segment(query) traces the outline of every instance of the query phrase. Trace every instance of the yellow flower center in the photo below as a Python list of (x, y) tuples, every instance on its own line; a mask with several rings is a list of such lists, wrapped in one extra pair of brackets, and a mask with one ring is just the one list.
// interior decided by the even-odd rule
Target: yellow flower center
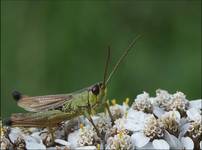
[(128, 105), (130, 99), (128, 98), (126, 98), (124, 102), (124, 104)]
[(97, 144), (97, 150), (100, 150), (100, 144)]
[(82, 128), (83, 130), (84, 126), (81, 122), (80, 127), (81, 130)]
[(112, 103), (113, 106), (116, 105), (116, 99), (112, 99), (111, 103)]

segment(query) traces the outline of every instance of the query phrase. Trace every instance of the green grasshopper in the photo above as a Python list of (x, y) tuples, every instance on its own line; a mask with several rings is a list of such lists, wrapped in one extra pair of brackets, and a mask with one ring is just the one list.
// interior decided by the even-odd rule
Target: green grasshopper
[(66, 94), (51, 95), (41, 96), (37, 96), (31, 97), (24, 95), (17, 91), (14, 91), (12, 94), (18, 105), (19, 106), (30, 112), (31, 113), (18, 113), (12, 114), (10, 118), (6, 121), (6, 125), (12, 126), (25, 127), (37, 127), (41, 128), (46, 127), (52, 128), (56, 126), (63, 121), (68, 120), (81, 115), (85, 115), (93, 125), (99, 137), (101, 135), (93, 122), (91, 116), (91, 112), (96, 109), (102, 107), (100, 106), (105, 106), (108, 111), (110, 117), (113, 124), (113, 118), (110, 112), (109, 107), (106, 100), (107, 85), (121, 63), (135, 44), (139, 36), (131, 42), (131, 43), (128, 47), (123, 53), (115, 65), (113, 69), (107, 79), (107, 71), (109, 67), (110, 52), (110, 48), (108, 48), (108, 54), (106, 62), (103, 81), (90, 86), (81, 90), (72, 93)]

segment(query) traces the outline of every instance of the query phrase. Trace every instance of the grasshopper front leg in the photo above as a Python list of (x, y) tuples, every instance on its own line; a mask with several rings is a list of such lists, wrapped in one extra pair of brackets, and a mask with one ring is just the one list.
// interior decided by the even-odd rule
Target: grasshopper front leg
[(114, 120), (111, 112), (109, 106), (109, 105), (105, 100), (104, 105), (108, 113), (112, 123), (112, 127), (114, 124)]
[(99, 138), (100, 137), (102, 140), (102, 137), (98, 129), (93, 121), (93, 120), (91, 116), (88, 112), (86, 112), (84, 113), (86, 117), (93, 126), (96, 131), (96, 132)]
[(100, 137), (102, 140), (102, 137), (98, 129), (93, 121), (92, 117), (91, 116), (92, 111), (92, 107), (89, 100), (89, 94), (88, 96), (88, 100), (87, 109), (88, 110), (84, 111), (84, 114), (89, 121), (90, 123), (91, 121), (91, 123), (96, 131), (96, 132), (99, 138)]

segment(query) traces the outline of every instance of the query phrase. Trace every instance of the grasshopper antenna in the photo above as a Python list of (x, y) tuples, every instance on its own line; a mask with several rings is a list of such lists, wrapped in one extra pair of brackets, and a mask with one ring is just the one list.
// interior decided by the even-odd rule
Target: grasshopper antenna
[(106, 86), (106, 82), (108, 69), (109, 67), (110, 57), (111, 51), (110, 46), (108, 46), (107, 55), (107, 57), (105, 67), (104, 74), (103, 85), (104, 89)]
[(108, 78), (105, 83), (105, 87), (107, 85), (114, 74), (117, 70), (122, 61), (125, 59), (132, 47), (136, 44), (137, 40), (142, 36), (140, 35), (138, 35), (130, 44), (128, 47), (123, 53), (115, 65)]

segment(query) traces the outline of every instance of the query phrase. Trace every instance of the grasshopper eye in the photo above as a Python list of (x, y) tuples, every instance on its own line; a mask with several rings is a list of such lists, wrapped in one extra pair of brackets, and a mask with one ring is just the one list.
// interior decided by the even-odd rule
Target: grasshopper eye
[(98, 95), (100, 91), (100, 89), (99, 84), (98, 86), (97, 84), (93, 86), (91, 90), (94, 95)]

